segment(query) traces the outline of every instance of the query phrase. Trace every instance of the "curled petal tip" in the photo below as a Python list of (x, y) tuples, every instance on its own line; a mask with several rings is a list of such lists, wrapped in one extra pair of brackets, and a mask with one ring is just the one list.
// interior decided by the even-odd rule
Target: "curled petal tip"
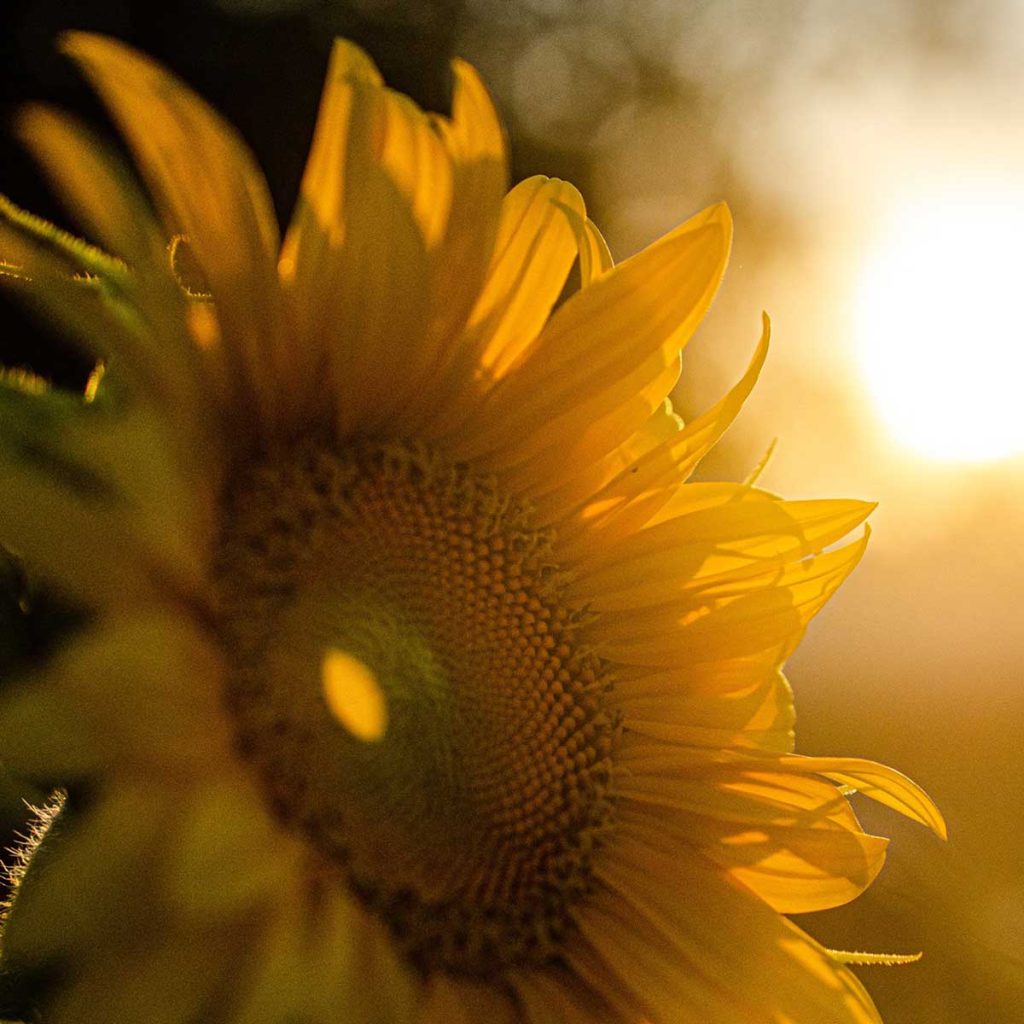
[(114, 41), (100, 34), (79, 30), (67, 30), (60, 34), (57, 41), (57, 47), (60, 52), (76, 60), (86, 59), (89, 55), (89, 51), (100, 45)]
[(710, 220), (720, 223), (727, 232), (731, 234), (733, 226), (733, 219), (730, 207), (725, 200), (720, 200), (708, 208), (707, 212)]
[(370, 56), (359, 45), (340, 37), (335, 37), (331, 50), (329, 79), (344, 79), (361, 80), (377, 86), (383, 86), (382, 76)]

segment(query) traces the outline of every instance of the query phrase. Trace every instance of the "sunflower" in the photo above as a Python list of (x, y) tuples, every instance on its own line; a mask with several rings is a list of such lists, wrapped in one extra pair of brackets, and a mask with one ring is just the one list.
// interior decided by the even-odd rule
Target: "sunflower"
[[(881, 867), (887, 841), (862, 832), (846, 798), (853, 788), (942, 832), (938, 811), (912, 782), (878, 763), (792, 754), (792, 697), (781, 668), (808, 623), (862, 556), (867, 535), (837, 546), (872, 510), (859, 500), (786, 501), (748, 484), (685, 482), (740, 409), (765, 358), (768, 325), (744, 378), (709, 411), (684, 425), (668, 403), (682, 349), (712, 301), (730, 251), (730, 214), (715, 205), (616, 267), (571, 184), (535, 176), (508, 191), (503, 131), (475, 71), (456, 61), (451, 118), (428, 115), (384, 85), (368, 57), (348, 42), (335, 44), (300, 199), (282, 242), (261, 175), (239, 137), (177, 79), (121, 42), (74, 33), (64, 43), (109, 106), (148, 189), (78, 123), (44, 108), (25, 111), (20, 130), (93, 242), (82, 242), (6, 202), (0, 243), (8, 282), (78, 340), (98, 366), (82, 396), (9, 372), (2, 393), (3, 544), (76, 615), (49, 659), (4, 686), (0, 752), (13, 771), (71, 794), (42, 817), (18, 865), (4, 933), (6, 971), (50, 978), (38, 1010), (47, 1024), (372, 1024), (642, 1024), (841, 1024), (879, 1020), (868, 995), (846, 966), (783, 915), (842, 905), (867, 887)], [(574, 265), (579, 287), (559, 304)]]

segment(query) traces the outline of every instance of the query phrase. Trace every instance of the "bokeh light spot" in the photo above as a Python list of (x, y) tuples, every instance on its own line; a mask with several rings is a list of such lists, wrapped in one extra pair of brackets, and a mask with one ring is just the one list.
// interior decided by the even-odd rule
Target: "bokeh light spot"
[(334, 718), (356, 738), (369, 742), (381, 740), (386, 732), (388, 718), (386, 700), (375, 675), (362, 661), (341, 650), (330, 648), (325, 653), (322, 665), (322, 682), (325, 701)]
[(993, 461), (1024, 452), (1024, 333), (1021, 326), (1020, 240), (1024, 237), (1024, 192), (981, 184), (915, 197), (897, 208), (866, 264), (857, 288), (854, 329), (861, 370), (879, 413), (894, 438), (926, 458), (945, 461)]

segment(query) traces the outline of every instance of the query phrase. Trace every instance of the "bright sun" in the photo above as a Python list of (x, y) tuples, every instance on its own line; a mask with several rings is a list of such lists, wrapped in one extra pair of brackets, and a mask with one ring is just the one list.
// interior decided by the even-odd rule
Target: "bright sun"
[(921, 196), (904, 203), (893, 216), (860, 278), (855, 307), (855, 331), (861, 369), (882, 417), (897, 440), (929, 458), (948, 461), (990, 461), (1024, 452), (1024, 325), (1024, 192), (993, 194), (991, 187)]

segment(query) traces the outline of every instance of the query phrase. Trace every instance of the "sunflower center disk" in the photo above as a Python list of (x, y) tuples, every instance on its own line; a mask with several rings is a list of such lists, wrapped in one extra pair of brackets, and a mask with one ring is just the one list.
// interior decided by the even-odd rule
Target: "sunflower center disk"
[[(560, 601), (564, 577), (550, 564), (549, 539), (490, 482), (410, 445), (373, 442), (335, 450), (310, 442), (279, 453), (239, 476), (228, 500), (217, 575), (220, 608), (232, 669), (227, 691), (242, 750), (259, 772), (273, 809), (342, 869), (354, 893), (388, 924), (400, 945), (419, 968), (484, 975), (514, 964), (544, 962), (552, 958), (572, 920), (572, 906), (590, 885), (590, 853), (613, 813), (606, 794), (616, 722), (604, 707), (608, 683), (600, 660), (577, 647), (577, 614)], [(379, 740), (347, 728), (323, 690), (325, 658), (355, 665), (379, 686), (386, 706), (387, 726)]]

